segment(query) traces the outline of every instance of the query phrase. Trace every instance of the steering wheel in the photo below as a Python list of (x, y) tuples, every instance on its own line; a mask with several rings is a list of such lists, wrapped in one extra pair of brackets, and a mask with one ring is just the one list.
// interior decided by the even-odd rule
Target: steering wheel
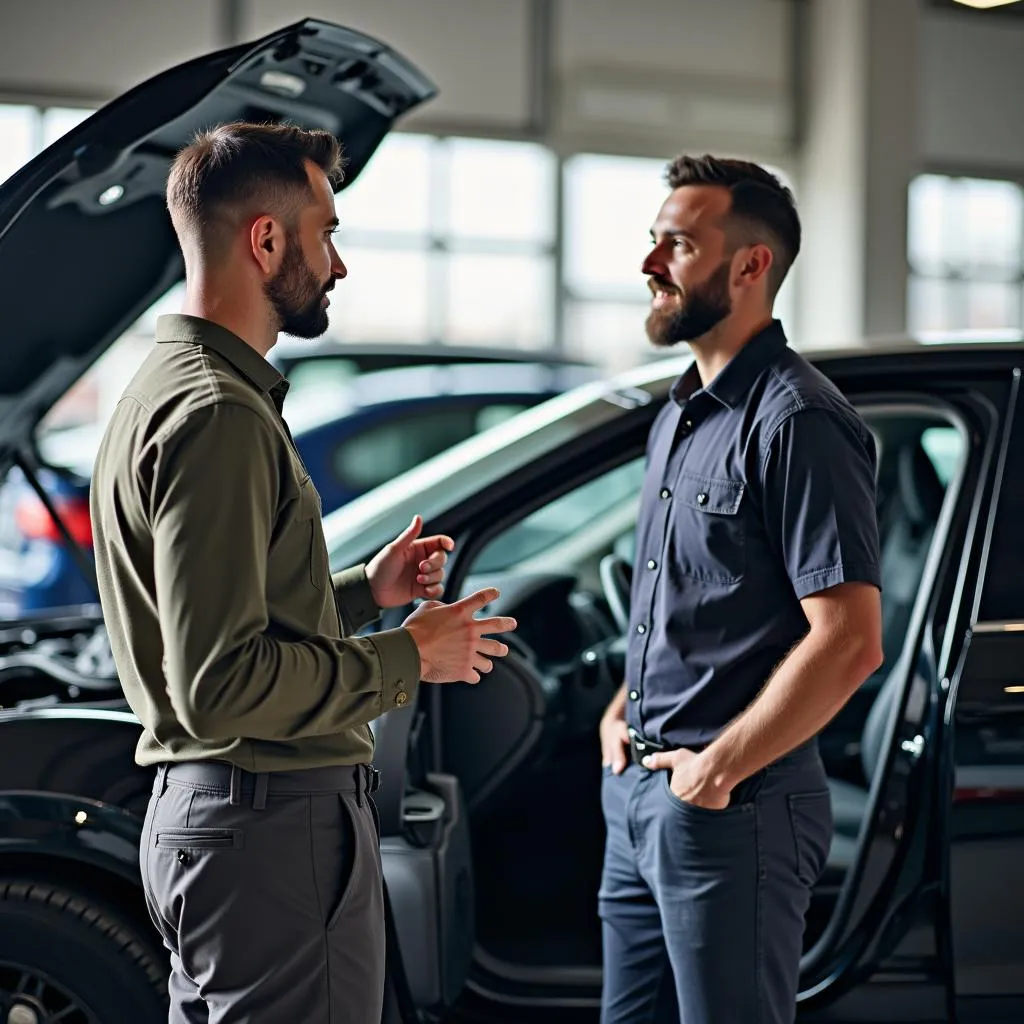
[(628, 632), (630, 613), (630, 598), (632, 575), (632, 565), (620, 556), (610, 554), (603, 557), (599, 564), (599, 574), (603, 592), (609, 606), (613, 618), (622, 635)]

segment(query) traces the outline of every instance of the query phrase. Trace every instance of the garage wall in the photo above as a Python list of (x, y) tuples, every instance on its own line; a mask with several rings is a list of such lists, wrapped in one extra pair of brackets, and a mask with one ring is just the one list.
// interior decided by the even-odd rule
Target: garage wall
[(923, 157), (926, 164), (1003, 172), (1024, 177), (1024, 133), (1021, 129), (1020, 106), (1024, 91), (1024, 18), (993, 17), (989, 20), (950, 13), (933, 13), (926, 19), (923, 44), (921, 134)]
[[(540, 126), (536, 89), (544, 85), (552, 100), (546, 134), (557, 146), (659, 155), (682, 146), (706, 146), (784, 156), (793, 134), (791, 0), (437, 0), (104, 0), (0, 0), (0, 98), (97, 103), (169, 65), (207, 49), (251, 36), (307, 14), (342, 20), (388, 39), (436, 77), (442, 94), (409, 125), (528, 134)], [(1017, 131), (1019, 99), (1024, 93), (1024, 19), (971, 17), (929, 9), (924, 19), (921, 90), (921, 165), (954, 165), (1024, 174), (1024, 132)], [(537, 31), (546, 24), (551, 31), (545, 44)]]
[(792, 134), (792, 0), (594, 0), (173, 0), (0, 0), (0, 96), (11, 99), (100, 102), (159, 70), (206, 49), (256, 36), (307, 15), (338, 20), (383, 38), (423, 67), (441, 86), (438, 99), (410, 119), (408, 126), (460, 132), (542, 135), (555, 145), (663, 155), (681, 145), (752, 149), (768, 156), (789, 151)]
[(102, 101), (172, 65), (223, 43), (222, 10), (214, 0), (175, 0), (171, 3), (133, 0), (0, 0), (0, 92), (10, 98)]
[(658, 155), (684, 147), (755, 153), (767, 159), (790, 153), (794, 136), (793, 33), (794, 7), (791, 0), (634, 0), (559, 0), (554, 27), (554, 73), (558, 96), (555, 131), (572, 148), (604, 148), (610, 143), (625, 153), (650, 150)]

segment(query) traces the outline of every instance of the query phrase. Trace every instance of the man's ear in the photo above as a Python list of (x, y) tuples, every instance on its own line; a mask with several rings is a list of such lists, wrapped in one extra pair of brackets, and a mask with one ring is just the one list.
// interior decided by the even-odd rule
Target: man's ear
[(250, 230), (250, 244), (253, 257), (265, 275), (274, 276), (283, 257), (284, 238), (278, 223), (274, 218), (267, 216), (260, 216), (253, 221)]
[(758, 243), (740, 252), (740, 264), (738, 270), (738, 283), (748, 285), (759, 282), (768, 274), (774, 262), (774, 255), (769, 247), (762, 243)]

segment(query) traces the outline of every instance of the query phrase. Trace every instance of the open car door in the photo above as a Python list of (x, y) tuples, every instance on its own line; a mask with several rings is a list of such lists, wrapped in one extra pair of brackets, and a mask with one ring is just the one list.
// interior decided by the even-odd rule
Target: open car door
[(408, 707), (390, 712), (374, 723), (376, 743), (375, 764), (382, 774), (376, 800), (380, 821), (382, 863), (390, 908), (385, 1024), (410, 1021), (410, 1001), (417, 1009), (436, 1013), (453, 1004), (466, 983), (473, 951), (474, 933), (473, 881), (467, 813), (459, 781), (455, 776), (425, 771), (427, 757), (424, 718), (419, 694)]

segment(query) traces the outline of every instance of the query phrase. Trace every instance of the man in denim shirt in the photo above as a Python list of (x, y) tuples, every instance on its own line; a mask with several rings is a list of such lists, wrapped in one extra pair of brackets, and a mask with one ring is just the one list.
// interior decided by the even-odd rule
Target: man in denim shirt
[(680, 156), (668, 168), (669, 194), (652, 229), (653, 248), (642, 266), (653, 293), (647, 333), (658, 348), (687, 342), (696, 357), (652, 427), (637, 535), (626, 682), (602, 719), (603, 800), (608, 836), (600, 898), (605, 972), (602, 1021), (606, 1024), (683, 1021), (687, 1024), (782, 1024), (793, 1021), (805, 916), (813, 885), (825, 864), (832, 828), (828, 788), (815, 737), (881, 662), (880, 556), (875, 503), (875, 448), (867, 427), (837, 388), (791, 349), (771, 306), (800, 246), (800, 224), (791, 193), (766, 170), (743, 161)]

